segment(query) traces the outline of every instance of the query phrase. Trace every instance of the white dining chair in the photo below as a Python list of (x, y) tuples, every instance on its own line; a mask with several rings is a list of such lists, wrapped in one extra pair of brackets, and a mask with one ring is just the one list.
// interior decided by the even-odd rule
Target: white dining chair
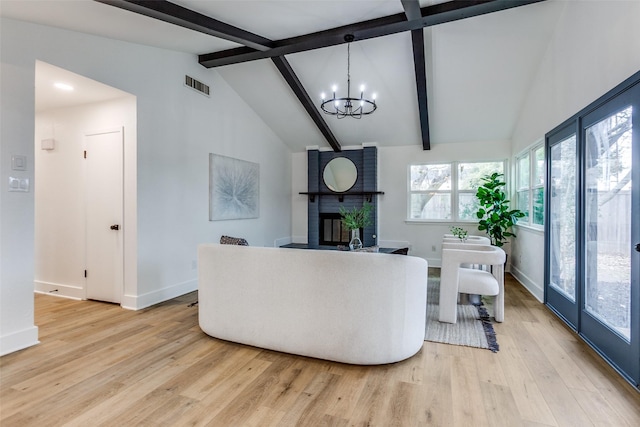
[[(484, 245), (475, 245), (459, 243), (443, 243), (439, 305), (439, 321), (449, 323), (456, 323), (458, 294), (462, 293), (495, 296), (494, 309), (494, 314), (496, 322), (504, 322), (504, 265), (506, 258), (505, 252), (499, 247)], [(464, 264), (477, 264), (490, 266), (490, 271), (463, 267)]]

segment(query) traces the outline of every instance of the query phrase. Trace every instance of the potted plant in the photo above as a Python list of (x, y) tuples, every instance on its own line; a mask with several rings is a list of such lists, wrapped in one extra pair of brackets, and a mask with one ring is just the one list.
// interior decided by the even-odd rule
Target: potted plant
[(460, 239), (460, 240), (463, 244), (467, 239), (468, 235), (467, 231), (460, 227), (455, 226), (451, 226), (450, 229), (452, 235)]
[(507, 237), (517, 237), (514, 233), (510, 232), (511, 227), (517, 223), (518, 219), (526, 216), (523, 212), (517, 209), (511, 210), (504, 189), (506, 183), (502, 180), (503, 174), (493, 173), (482, 178), (483, 184), (479, 186), (476, 195), (480, 206), (476, 214), (479, 221), (478, 229), (486, 231), (489, 236), (492, 245), (502, 247), (507, 241)]
[(360, 229), (370, 225), (372, 222), (370, 214), (373, 207), (369, 202), (364, 202), (361, 208), (353, 207), (350, 211), (341, 206), (339, 212), (342, 218), (342, 222), (344, 227), (351, 232), (351, 239), (349, 246), (351, 250), (362, 248), (362, 241), (360, 240), (359, 233)]

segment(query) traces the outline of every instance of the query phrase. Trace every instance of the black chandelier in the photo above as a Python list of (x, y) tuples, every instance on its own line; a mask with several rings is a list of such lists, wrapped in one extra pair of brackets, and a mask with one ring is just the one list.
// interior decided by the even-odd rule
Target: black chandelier
[(333, 97), (329, 99), (325, 99), (325, 93), (321, 94), (322, 101), (321, 108), (324, 113), (335, 116), (339, 119), (346, 117), (351, 117), (356, 119), (360, 119), (364, 115), (372, 114), (377, 108), (375, 101), (376, 95), (372, 94), (372, 100), (364, 98), (364, 84), (360, 88), (360, 98), (352, 98), (350, 95), (350, 45), (354, 38), (353, 34), (348, 34), (343, 38), (347, 43), (347, 97), (336, 97), (336, 93), (337, 87), (334, 85), (332, 89)]

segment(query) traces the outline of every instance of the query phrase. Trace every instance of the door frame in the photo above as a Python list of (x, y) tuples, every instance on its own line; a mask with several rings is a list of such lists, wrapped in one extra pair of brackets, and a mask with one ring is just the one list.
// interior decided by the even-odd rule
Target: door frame
[[(631, 249), (631, 301), (636, 304), (631, 306), (630, 333), (630, 342), (627, 347), (611, 349), (614, 339), (607, 335), (614, 335), (614, 331), (605, 331), (606, 326), (599, 324), (599, 328), (595, 328), (585, 308), (586, 265), (585, 236), (585, 203), (584, 193), (586, 186), (585, 178), (586, 159), (585, 128), (592, 122), (584, 123), (588, 115), (597, 113), (599, 109), (607, 108), (621, 97), (627, 97), (631, 94), (633, 109), (632, 123), (633, 127), (632, 172), (632, 201), (640, 201), (640, 165), (640, 138), (640, 96), (634, 95), (640, 92), (640, 70), (620, 84), (545, 135), (545, 141), (547, 160), (547, 180), (545, 184), (545, 264), (544, 273), (545, 305), (555, 313), (632, 385), (636, 387), (640, 387), (640, 253)], [(555, 142), (563, 140), (561, 136), (569, 129), (567, 136), (575, 132), (577, 140), (576, 153), (576, 254), (575, 272), (576, 288), (576, 304), (563, 303), (558, 299), (550, 285), (551, 266), (550, 262), (551, 256), (550, 189), (551, 163), (549, 159), (551, 147)], [(631, 215), (631, 247), (640, 242), (640, 215)], [(621, 338), (615, 346), (624, 347)]]
[(545, 251), (545, 282), (544, 303), (575, 331), (580, 329), (578, 312), (581, 301), (581, 295), (578, 285), (580, 281), (578, 264), (579, 258), (579, 247), (577, 243), (574, 251), (575, 267), (574, 278), (575, 282), (574, 301), (570, 300), (567, 296), (555, 290), (551, 285), (551, 263), (550, 259), (552, 250), (551, 243), (552, 227), (551, 214), (551, 198), (552, 166), (551, 153), (552, 147), (563, 142), (574, 134), (576, 141), (575, 166), (575, 195), (576, 215), (574, 229), (574, 236), (578, 238), (580, 227), (577, 208), (580, 202), (579, 186), (580, 169), (580, 149), (578, 141), (576, 123), (565, 123), (546, 135), (545, 140), (546, 175), (545, 186)]

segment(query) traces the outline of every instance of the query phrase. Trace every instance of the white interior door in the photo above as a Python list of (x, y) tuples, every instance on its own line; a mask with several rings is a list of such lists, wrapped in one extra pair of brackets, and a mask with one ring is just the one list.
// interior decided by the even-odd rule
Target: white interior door
[(123, 141), (123, 129), (119, 128), (101, 132), (85, 134), (86, 178), (86, 296), (89, 299), (120, 303), (123, 289)]

